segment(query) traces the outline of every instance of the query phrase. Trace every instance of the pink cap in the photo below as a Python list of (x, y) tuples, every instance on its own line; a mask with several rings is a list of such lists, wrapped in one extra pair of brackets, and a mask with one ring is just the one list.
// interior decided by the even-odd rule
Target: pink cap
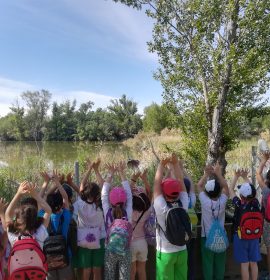
[(110, 202), (114, 207), (117, 204), (121, 203), (125, 203), (127, 199), (127, 196), (125, 191), (123, 187), (115, 187), (110, 191), (109, 198)]
[(162, 183), (161, 185), (163, 193), (167, 196), (172, 197), (177, 197), (179, 194), (181, 190), (181, 185), (179, 181), (175, 179), (171, 178), (166, 178)]

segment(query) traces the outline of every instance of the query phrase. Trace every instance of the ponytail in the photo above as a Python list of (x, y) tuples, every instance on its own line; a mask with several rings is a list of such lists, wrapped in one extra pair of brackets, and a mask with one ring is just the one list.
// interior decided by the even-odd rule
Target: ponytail
[(122, 207), (123, 207), (123, 204), (118, 204), (114, 206), (113, 209), (113, 218), (116, 219), (122, 219), (124, 216), (124, 211)]

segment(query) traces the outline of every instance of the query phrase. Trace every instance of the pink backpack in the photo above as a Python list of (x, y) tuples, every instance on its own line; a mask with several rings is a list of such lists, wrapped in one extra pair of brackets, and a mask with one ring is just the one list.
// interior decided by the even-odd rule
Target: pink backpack
[[(131, 223), (130, 223), (125, 216), (123, 219), (114, 219), (114, 221), (112, 215), (112, 211), (110, 208), (106, 216), (106, 222), (107, 240), (107, 244), (106, 249), (111, 252), (115, 254), (122, 255), (124, 256), (129, 248), (130, 248), (130, 244), (132, 236), (132, 232), (133, 232)], [(110, 218), (111, 223), (112, 222), (110, 226), (108, 226), (108, 222)]]
[(47, 263), (46, 258), (39, 244), (30, 234), (26, 236), (19, 236), (18, 240), (17, 240), (12, 248), (8, 261), (8, 280), (16, 280), (18, 279), (23, 280), (29, 279), (34, 280), (45, 280), (47, 275), (48, 267)]

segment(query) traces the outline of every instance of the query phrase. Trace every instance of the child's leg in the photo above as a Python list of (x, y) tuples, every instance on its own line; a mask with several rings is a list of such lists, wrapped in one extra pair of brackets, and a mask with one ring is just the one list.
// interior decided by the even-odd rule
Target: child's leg
[(164, 253), (157, 251), (156, 254), (156, 279), (159, 280), (172, 280), (176, 279), (174, 277), (175, 274), (174, 269), (177, 258), (177, 253)]
[(105, 274), (104, 277), (105, 280), (110, 280), (115, 279), (116, 273), (117, 265), (119, 261), (118, 255), (110, 253), (111, 252), (105, 251), (104, 269), (105, 270), (104, 273)]
[(249, 280), (249, 263), (241, 263), (241, 279), (244, 280)]
[(131, 271), (131, 253), (132, 252), (128, 251), (125, 256), (120, 256), (119, 259), (119, 280), (128, 280), (130, 279)]
[(214, 253), (209, 250), (206, 247), (205, 249), (205, 244), (206, 238), (202, 237), (201, 240), (201, 255), (202, 263), (203, 275), (205, 280), (213, 279), (213, 275), (214, 259)]
[(225, 270), (226, 256), (226, 252), (224, 252), (222, 253), (214, 254), (214, 278), (217, 280), (223, 280), (224, 278)]
[(146, 280), (146, 262), (142, 262), (138, 261), (137, 263), (137, 267), (138, 279), (141, 280)]
[(258, 267), (257, 262), (250, 262), (251, 276), (251, 280), (257, 280), (258, 278)]
[(269, 276), (270, 274), (270, 233), (269, 235), (270, 229), (270, 223), (265, 220), (264, 219), (263, 234), (263, 238), (265, 245), (267, 249), (267, 265)]
[(91, 272), (91, 268), (86, 268), (82, 269), (82, 280), (89, 280)]
[(177, 262), (175, 264), (175, 272), (173, 280), (174, 279), (185, 280), (189, 279), (187, 278), (188, 268), (187, 263), (188, 255), (187, 250), (183, 250), (183, 251), (178, 252), (177, 258)]
[(136, 269), (137, 263), (136, 261), (133, 261), (131, 265), (131, 280), (135, 280), (136, 273)]

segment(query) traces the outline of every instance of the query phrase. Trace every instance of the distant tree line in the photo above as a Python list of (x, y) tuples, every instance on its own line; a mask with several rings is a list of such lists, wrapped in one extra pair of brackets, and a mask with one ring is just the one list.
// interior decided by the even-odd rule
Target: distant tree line
[[(143, 116), (138, 113), (137, 103), (131, 100), (125, 94), (118, 99), (112, 100), (109, 106), (105, 109), (101, 108), (93, 109), (94, 102), (90, 101), (81, 104), (77, 108), (75, 99), (72, 101), (68, 100), (59, 104), (56, 102), (51, 103), (52, 94), (46, 90), (28, 91), (21, 94), (21, 97), (24, 102), (25, 106), (20, 106), (18, 99), (10, 108), (11, 112), (0, 119), (0, 139), (4, 141), (23, 141), (27, 140), (46, 141), (120, 141), (134, 136), (141, 130), (148, 132), (154, 132), (158, 134), (165, 128), (183, 128), (183, 122), (191, 122), (193, 129), (198, 125), (198, 130), (202, 130), (202, 124), (194, 113), (190, 112), (186, 114), (179, 115), (172, 107), (165, 104), (160, 105), (153, 103), (149, 106), (145, 107)], [(246, 138), (254, 135), (258, 135), (261, 131), (269, 128), (270, 119), (269, 108), (265, 107), (261, 112), (261, 117), (257, 114), (244, 114), (239, 126), (239, 138)], [(238, 115), (242, 115), (239, 110)]]

